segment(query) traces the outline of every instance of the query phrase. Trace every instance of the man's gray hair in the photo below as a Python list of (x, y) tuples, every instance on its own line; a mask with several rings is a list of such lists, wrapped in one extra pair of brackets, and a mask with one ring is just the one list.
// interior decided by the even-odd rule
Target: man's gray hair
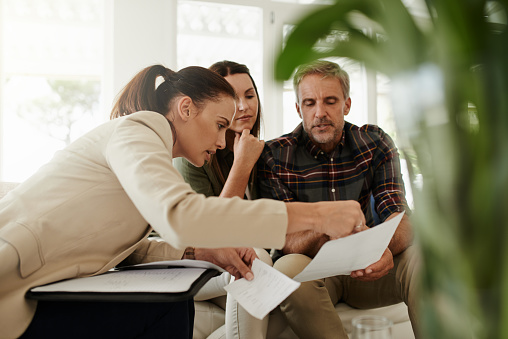
[(296, 96), (297, 103), (299, 100), (298, 95), (298, 91), (299, 85), (303, 78), (308, 75), (314, 74), (318, 74), (323, 76), (323, 78), (330, 77), (339, 79), (342, 88), (344, 99), (345, 100), (349, 98), (350, 86), (349, 74), (336, 63), (330, 61), (322, 60), (318, 60), (307, 64), (304, 64), (298, 67), (293, 79), (293, 85)]

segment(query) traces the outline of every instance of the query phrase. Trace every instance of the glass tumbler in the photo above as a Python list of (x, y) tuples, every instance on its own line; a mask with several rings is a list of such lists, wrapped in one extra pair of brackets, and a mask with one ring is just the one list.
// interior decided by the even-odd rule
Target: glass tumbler
[(385, 317), (381, 316), (370, 315), (366, 315), (353, 318), (352, 322), (353, 330), (352, 335), (352, 339), (393, 339), (392, 334), (392, 328), (393, 324), (392, 321)]

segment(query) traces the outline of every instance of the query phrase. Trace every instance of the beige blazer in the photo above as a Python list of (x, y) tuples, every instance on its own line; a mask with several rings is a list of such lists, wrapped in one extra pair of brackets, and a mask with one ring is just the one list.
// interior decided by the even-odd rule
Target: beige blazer
[(37, 304), (24, 298), (25, 292), (32, 287), (64, 279), (100, 274), (114, 267), (137, 249), (138, 261), (158, 247), (155, 243), (148, 246), (145, 240), (151, 230), (149, 223), (171, 246), (161, 246), (157, 255), (179, 259), (186, 246), (209, 247), (247, 246), (251, 247), (280, 248), (284, 245), (287, 223), (287, 213), (283, 202), (268, 200), (246, 201), (239, 198), (228, 199), (204, 196), (194, 192), (172, 165), (173, 136), (167, 119), (158, 113), (144, 111), (110, 121), (98, 127), (57, 153), (52, 160), (31, 177), (8, 194), (0, 202), (0, 338), (15, 338), (22, 334), (31, 321)]

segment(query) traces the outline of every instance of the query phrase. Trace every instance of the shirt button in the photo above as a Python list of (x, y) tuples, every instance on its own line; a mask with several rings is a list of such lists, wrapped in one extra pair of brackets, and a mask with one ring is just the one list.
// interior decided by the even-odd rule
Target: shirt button
[(330, 161), (333, 162), (333, 158), (331, 158)]
[(331, 190), (333, 194), (335, 192), (335, 188), (333, 188)]
[(315, 156), (313, 157), (316, 159), (319, 157)]

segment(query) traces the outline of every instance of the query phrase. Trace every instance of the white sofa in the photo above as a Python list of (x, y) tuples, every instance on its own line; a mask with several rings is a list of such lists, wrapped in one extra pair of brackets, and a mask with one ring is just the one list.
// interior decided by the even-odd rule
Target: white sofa
[[(393, 323), (393, 339), (414, 339), (414, 336), (408, 314), (406, 305), (402, 303), (390, 306), (373, 309), (364, 310), (354, 309), (343, 303), (338, 303), (335, 308), (343, 322), (347, 333), (350, 334), (352, 329), (351, 320), (355, 317), (361, 315), (381, 315), (389, 318)], [(225, 338), (225, 317), (224, 310), (212, 302), (204, 301), (195, 301), (195, 310), (194, 339), (212, 339)], [(280, 310), (277, 308), (270, 313), (267, 335), (267, 339), (298, 339), (287, 323)]]

